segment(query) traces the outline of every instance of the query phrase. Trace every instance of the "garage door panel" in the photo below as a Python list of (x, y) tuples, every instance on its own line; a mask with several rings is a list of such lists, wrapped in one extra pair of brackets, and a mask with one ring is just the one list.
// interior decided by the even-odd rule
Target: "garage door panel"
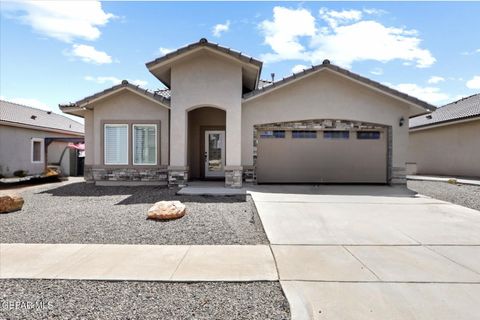
[(320, 130), (316, 138), (292, 138), (288, 131), (285, 138), (259, 138), (257, 149), (257, 179), (259, 183), (313, 183), (317, 182), (334, 183), (385, 183), (387, 178), (387, 159), (386, 134), (382, 132), (380, 139), (366, 140), (359, 140), (352, 131), (349, 139), (325, 139)]

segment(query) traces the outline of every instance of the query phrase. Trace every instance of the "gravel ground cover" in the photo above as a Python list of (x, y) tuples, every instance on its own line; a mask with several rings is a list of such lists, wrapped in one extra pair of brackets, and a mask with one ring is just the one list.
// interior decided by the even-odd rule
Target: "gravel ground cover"
[(480, 211), (480, 186), (464, 185), (457, 185), (444, 182), (418, 181), (411, 180), (407, 182), (408, 188), (421, 194), (440, 200), (446, 201)]
[[(289, 306), (278, 282), (223, 283), (219, 282), (186, 283), (83, 281), (59, 280), (0, 280), (0, 319), (166, 319), (290, 319)], [(16, 302), (19, 308), (13, 308)]]
[[(223, 197), (179, 196), (175, 195), (176, 190), (163, 187), (100, 187), (80, 182), (57, 186), (44, 186), (22, 191), (25, 203), (21, 211), (0, 215), (0, 243), (90, 243), (135, 244), (205, 245), (210, 244), (226, 245), (231, 244), (269, 244), (251, 198), (247, 196)], [(147, 211), (153, 203), (162, 200), (178, 200), (186, 203), (187, 213), (183, 218), (166, 222), (146, 220)]]

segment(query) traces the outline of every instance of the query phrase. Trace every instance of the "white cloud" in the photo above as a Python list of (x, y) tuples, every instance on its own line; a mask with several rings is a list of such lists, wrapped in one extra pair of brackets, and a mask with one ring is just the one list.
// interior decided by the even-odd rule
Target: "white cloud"
[(167, 48), (163, 47), (160, 47), (158, 51), (159, 54), (163, 56), (169, 53), (174, 51), (174, 49)]
[(290, 9), (282, 7), (274, 7), (273, 12), (273, 21), (265, 20), (258, 26), (265, 37), (264, 42), (270, 46), (274, 53), (264, 54), (261, 58), (266, 62), (272, 62), (291, 59), (296, 59), (307, 60), (304, 46), (299, 42), (299, 37), (312, 37), (316, 34), (315, 19), (307, 9)]
[(431, 76), (428, 80), (427, 82), (430, 84), (435, 84), (445, 81), (445, 78), (444, 78), (440, 76)]
[(438, 104), (445, 101), (449, 99), (449, 95), (441, 92), (439, 88), (433, 87), (422, 87), (416, 84), (410, 83), (404, 83), (396, 85), (388, 84), (387, 82), (386, 86), (387, 85), (397, 90), (405, 93), (411, 96), (416, 97), (420, 99), (428, 102), (432, 104)]
[(297, 65), (296, 65), (291, 69), (292, 73), (296, 73), (301, 72), (306, 69), (308, 69), (308, 67), (304, 65), (299, 64)]
[(388, 12), (382, 9), (368, 8), (367, 9), (363, 9), (363, 12), (370, 15), (382, 15), (388, 13)]
[(120, 84), (122, 80), (116, 77), (110, 76), (102, 76), (94, 77), (90, 76), (86, 76), (85, 75), (84, 80), (95, 82), (99, 84), (111, 83), (112, 85)]
[[(420, 47), (421, 41), (416, 30), (410, 30), (403, 27), (399, 28), (386, 26), (376, 21), (363, 19), (362, 12), (355, 10), (333, 11), (324, 9), (320, 11), (321, 20), (317, 20), (307, 9), (292, 9), (281, 7), (275, 7), (273, 11), (273, 19), (262, 21), (259, 27), (265, 38), (265, 42), (274, 52), (261, 55), (266, 63), (287, 60), (302, 60), (310, 63), (317, 64), (327, 58), (336, 64), (349, 68), (353, 62), (369, 60), (379, 61), (384, 63), (394, 60), (402, 60), (403, 62), (414, 63), (418, 68), (430, 67), (436, 60), (428, 50)], [(320, 25), (326, 22), (327, 26)]]
[(471, 89), (480, 89), (480, 76), (474, 76), (473, 78), (466, 82), (466, 86)]
[(52, 111), (52, 108), (46, 104), (36, 99), (32, 98), (23, 98), (19, 97), (15, 98), (8, 98), (0, 95), (0, 99), (3, 100), (23, 105), (39, 109), (48, 111)]
[(225, 24), (217, 24), (212, 28), (212, 32), (213, 36), (217, 37), (221, 37), (222, 34), (229, 31), (230, 26), (230, 22), (228, 19)]
[(383, 73), (383, 69), (381, 68), (377, 68), (379, 67), (373, 69), (369, 72), (372, 74), (377, 75), (382, 75)]
[(70, 42), (77, 38), (88, 40), (96, 40), (101, 34), (99, 27), (104, 26), (112, 19), (116, 16), (106, 12), (102, 8), (100, 1), (39, 1), (27, 1), (2, 3), (2, 9), (11, 14), (15, 14), (13, 17), (30, 26), (38, 33), (50, 37), (66, 42)]
[(461, 53), (463, 55), (473, 55), (479, 53), (480, 53), (480, 48), (475, 50), (470, 51), (466, 51)]
[[(85, 76), (84, 79), (85, 80), (94, 82), (98, 84), (104, 84), (109, 83), (113, 85), (116, 85), (121, 83), (122, 79), (112, 76), (100, 76), (96, 77), (90, 76)], [(149, 82), (142, 80), (133, 80), (127, 79), (128, 82), (134, 85), (137, 85), (142, 87), (146, 86)]]
[(128, 80), (131, 84), (140, 86), (141, 87), (145, 87), (148, 83), (147, 81), (136, 79), (138, 80)]
[(112, 57), (105, 52), (104, 51), (100, 51), (89, 45), (85, 45), (73, 44), (71, 50), (65, 52), (66, 55), (79, 58), (83, 61), (88, 63), (101, 64), (108, 64), (112, 63)]
[(347, 23), (353, 21), (358, 21), (362, 19), (362, 12), (358, 10), (347, 10), (339, 11), (329, 10), (325, 8), (321, 8), (319, 12), (320, 16), (333, 28), (337, 27), (340, 24)]

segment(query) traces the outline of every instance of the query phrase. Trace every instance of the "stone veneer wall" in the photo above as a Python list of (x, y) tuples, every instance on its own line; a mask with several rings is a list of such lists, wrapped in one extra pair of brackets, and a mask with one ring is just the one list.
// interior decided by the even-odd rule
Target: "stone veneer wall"
[(171, 187), (184, 187), (187, 185), (188, 179), (188, 168), (183, 169), (169, 168), (168, 171), (168, 186)]
[(143, 167), (137, 168), (116, 168), (96, 167), (89, 165), (85, 165), (84, 170), (84, 177), (87, 182), (104, 181), (119, 181), (123, 182), (127, 181), (138, 182), (158, 182), (162, 184), (167, 184), (167, 167), (163, 167), (147, 168)]
[(390, 182), (390, 184), (401, 184), (405, 185), (407, 183), (406, 174), (406, 167), (393, 167), (392, 170), (392, 174)]
[(243, 178), (242, 173), (242, 167), (228, 168), (229, 167), (225, 168), (225, 185), (226, 187), (237, 188), (241, 188), (242, 186), (242, 182)]
[(318, 119), (312, 120), (274, 123), (258, 125), (254, 126), (253, 133), (253, 166), (244, 168), (243, 175), (244, 182), (256, 183), (256, 166), (257, 156), (258, 134), (258, 130), (311, 130), (348, 129), (359, 129), (364, 130), (380, 128), (386, 128), (387, 138), (387, 180), (388, 184), (406, 184), (406, 173), (405, 168), (400, 168), (398, 167), (392, 168), (392, 141), (393, 139), (391, 126), (385, 126), (376, 124), (357, 121), (328, 119)]

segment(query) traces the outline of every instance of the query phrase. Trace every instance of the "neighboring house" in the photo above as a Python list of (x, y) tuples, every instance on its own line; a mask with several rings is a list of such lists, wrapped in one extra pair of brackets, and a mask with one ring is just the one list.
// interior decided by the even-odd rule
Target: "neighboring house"
[(60, 106), (62, 111), (85, 118), (86, 157), (85, 178), (98, 184), (134, 183), (184, 185), (189, 179), (225, 179), (226, 186), (239, 187), (245, 181), (263, 183), (405, 183), (409, 117), (433, 111), (434, 106), (333, 65), (327, 59), (322, 64), (273, 83), (260, 80), (262, 62), (241, 53), (201, 39), (200, 41), (179, 49), (146, 64), (148, 70), (171, 91), (162, 90), (153, 93), (125, 82), (74, 103)]
[(75, 152), (66, 148), (69, 142), (83, 141), (83, 125), (62, 115), (6, 101), (0, 100), (0, 175), (7, 177), (12, 176), (14, 172), (20, 170), (27, 171), (28, 175), (42, 174), (45, 170), (47, 164), (59, 164), (63, 175), (75, 175), (77, 171)]
[(415, 174), (480, 177), (480, 94), (476, 94), (451, 103), (439, 108), (430, 114), (420, 116), (410, 119), (410, 140), (408, 162), (408, 174)]

